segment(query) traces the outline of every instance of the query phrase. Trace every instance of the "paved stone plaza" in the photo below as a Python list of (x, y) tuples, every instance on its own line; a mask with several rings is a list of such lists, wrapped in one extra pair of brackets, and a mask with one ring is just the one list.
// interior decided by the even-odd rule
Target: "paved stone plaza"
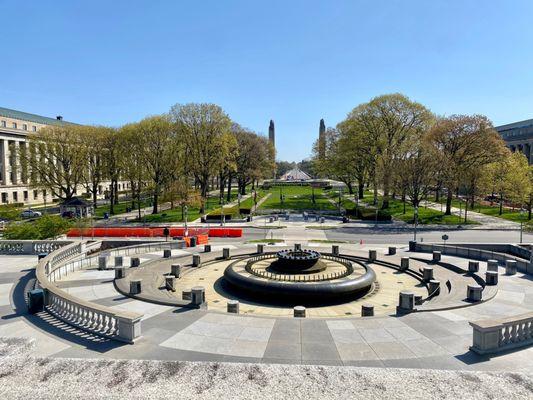
[[(142, 337), (132, 345), (125, 345), (74, 329), (45, 313), (34, 315), (27, 314), (24, 298), (25, 287), (31, 278), (37, 261), (35, 256), (1, 256), (3, 268), (0, 277), (0, 337), (35, 339), (34, 356), (45, 357), (137, 359), (340, 365), (468, 370), (517, 371), (530, 372), (533, 368), (533, 348), (526, 347), (492, 356), (479, 356), (468, 349), (472, 344), (472, 328), (468, 322), (487, 318), (508, 317), (529, 312), (533, 304), (533, 288), (530, 277), (521, 273), (511, 276), (501, 273), (497, 291), (493, 299), (471, 306), (451, 307), (464, 298), (464, 287), (460, 287), (461, 295), (450, 293), (444, 297), (450, 304), (435, 302), (427, 311), (398, 316), (386, 306), (374, 317), (357, 317), (358, 300), (352, 304), (308, 309), (308, 318), (297, 319), (290, 316), (290, 309), (264, 306), (243, 302), (240, 316), (225, 313), (226, 297), (215, 291), (207, 291), (207, 310), (195, 310), (151, 303), (127, 297), (114, 290), (114, 270), (85, 269), (67, 275), (56, 283), (74, 297), (117, 309), (142, 313)], [(216, 263), (184, 275), (183, 286), (198, 284), (210, 287), (223, 270)], [(368, 249), (378, 249), (379, 259), (399, 259), (408, 252), (406, 246), (398, 246), (397, 256), (386, 256), (386, 247), (340, 244), (341, 253), (368, 254)], [(376, 293), (375, 304), (387, 302), (396, 305), (398, 292), (404, 288), (402, 284), (392, 289), (393, 293)], [(162, 259), (162, 250), (142, 254), (140, 262), (157, 265)], [(442, 255), (442, 261), (467, 269), (468, 259)], [(173, 250), (172, 259), (184, 261), (199, 249)], [(377, 269), (380, 286), (390, 286), (398, 276), (383, 274)], [(431, 254), (410, 252), (409, 256), (420, 264), (431, 259)], [(230, 251), (254, 252), (255, 244), (236, 244)], [(443, 280), (451, 271), (435, 266), (435, 275)], [(214, 257), (227, 245), (212, 248)], [(444, 310), (431, 312), (431, 307)], [(480, 262), (482, 274), (485, 267)]]

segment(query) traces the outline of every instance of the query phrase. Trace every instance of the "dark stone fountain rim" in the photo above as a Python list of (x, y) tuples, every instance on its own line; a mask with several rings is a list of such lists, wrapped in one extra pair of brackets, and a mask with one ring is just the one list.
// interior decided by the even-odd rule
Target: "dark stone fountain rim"
[(283, 250), (279, 250), (276, 254), (279, 259), (290, 260), (307, 260), (311, 261), (314, 260), (318, 261), (320, 257), (320, 253), (317, 251), (305, 249), (300, 250), (287, 249)]

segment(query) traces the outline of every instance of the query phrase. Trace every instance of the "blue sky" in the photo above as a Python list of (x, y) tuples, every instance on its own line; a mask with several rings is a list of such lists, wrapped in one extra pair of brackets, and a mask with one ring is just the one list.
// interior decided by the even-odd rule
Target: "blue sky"
[(427, 1), (233, 1), (229, 0), (199, 1), (0, 1), (2, 47), (0, 106), (51, 116), (60, 114), (70, 121), (116, 126), (167, 111), (174, 103), (217, 102), (237, 123), (267, 134), (269, 119), (276, 121), (278, 159), (298, 161), (310, 155), (312, 144), (317, 136), (320, 117), (333, 127), (356, 105), (383, 93), (400, 92), (425, 105), (437, 114), (478, 113), (487, 115), (497, 125), (533, 117), (533, 1)]

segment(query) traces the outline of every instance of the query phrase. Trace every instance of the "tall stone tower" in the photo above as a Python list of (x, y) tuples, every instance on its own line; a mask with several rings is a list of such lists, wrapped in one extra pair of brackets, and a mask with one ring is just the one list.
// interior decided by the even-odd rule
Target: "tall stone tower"
[(325, 135), (326, 129), (324, 119), (320, 119), (319, 134), (319, 146), (318, 150), (319, 154), (318, 154), (320, 159), (325, 159), (326, 147), (326, 140)]
[(272, 120), (270, 120), (268, 137), (270, 142), (274, 148), (275, 150), (275, 130), (274, 121)]

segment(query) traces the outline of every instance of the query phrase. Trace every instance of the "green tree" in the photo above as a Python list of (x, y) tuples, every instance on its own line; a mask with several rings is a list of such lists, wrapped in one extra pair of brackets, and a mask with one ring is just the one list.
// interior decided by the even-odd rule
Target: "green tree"
[(473, 197), (476, 192), (476, 186), (479, 182), (479, 172), (487, 165), (500, 159), (505, 153), (505, 145), (499, 134), (495, 131), (490, 120), (484, 116), (478, 115), (453, 115), (447, 118), (441, 118), (433, 126), (429, 135), (429, 139), (435, 149), (435, 153), (438, 158), (443, 185), (447, 188), (446, 215), (451, 215), (451, 206), (453, 195), (462, 184), (468, 194)]
[(76, 125), (65, 125), (57, 126), (46, 126), (33, 135), (29, 135), (28, 139), (30, 151), (19, 151), (21, 163), (32, 171), (29, 174), (31, 187), (46, 189), (50, 191), (54, 197), (64, 200), (70, 199), (75, 195), (77, 187), (82, 184), (85, 171), (87, 166), (84, 146), (81, 145), (83, 127)]
[(183, 105), (178, 104), (172, 107), (170, 111), (171, 118), (179, 135), (185, 146), (187, 165), (199, 184), (202, 200), (201, 213), (205, 212), (205, 201), (207, 197), (210, 180), (221, 170), (225, 161), (230, 155), (231, 150), (235, 148), (235, 136), (230, 132), (231, 121), (225, 112), (217, 105), (204, 103), (200, 104), (191, 103)]
[(382, 209), (389, 208), (389, 200), (392, 181), (394, 161), (405, 152), (412, 137), (417, 136), (427, 128), (428, 122), (434, 118), (431, 112), (422, 105), (412, 101), (402, 94), (391, 94), (377, 97), (368, 102), (357, 107), (349, 114), (348, 118), (358, 131), (362, 131), (366, 133), (369, 145), (375, 155), (376, 167), (373, 174), (380, 173), (383, 191), (383, 200)]
[(149, 187), (151, 188), (153, 199), (153, 215), (158, 212), (159, 197), (166, 186), (170, 184), (177, 173), (181, 173), (184, 169), (180, 166), (184, 160), (184, 148), (182, 138), (171, 121), (168, 115), (148, 117), (144, 119), (134, 126), (141, 148), (139, 155), (146, 168), (146, 175), (149, 179)]

